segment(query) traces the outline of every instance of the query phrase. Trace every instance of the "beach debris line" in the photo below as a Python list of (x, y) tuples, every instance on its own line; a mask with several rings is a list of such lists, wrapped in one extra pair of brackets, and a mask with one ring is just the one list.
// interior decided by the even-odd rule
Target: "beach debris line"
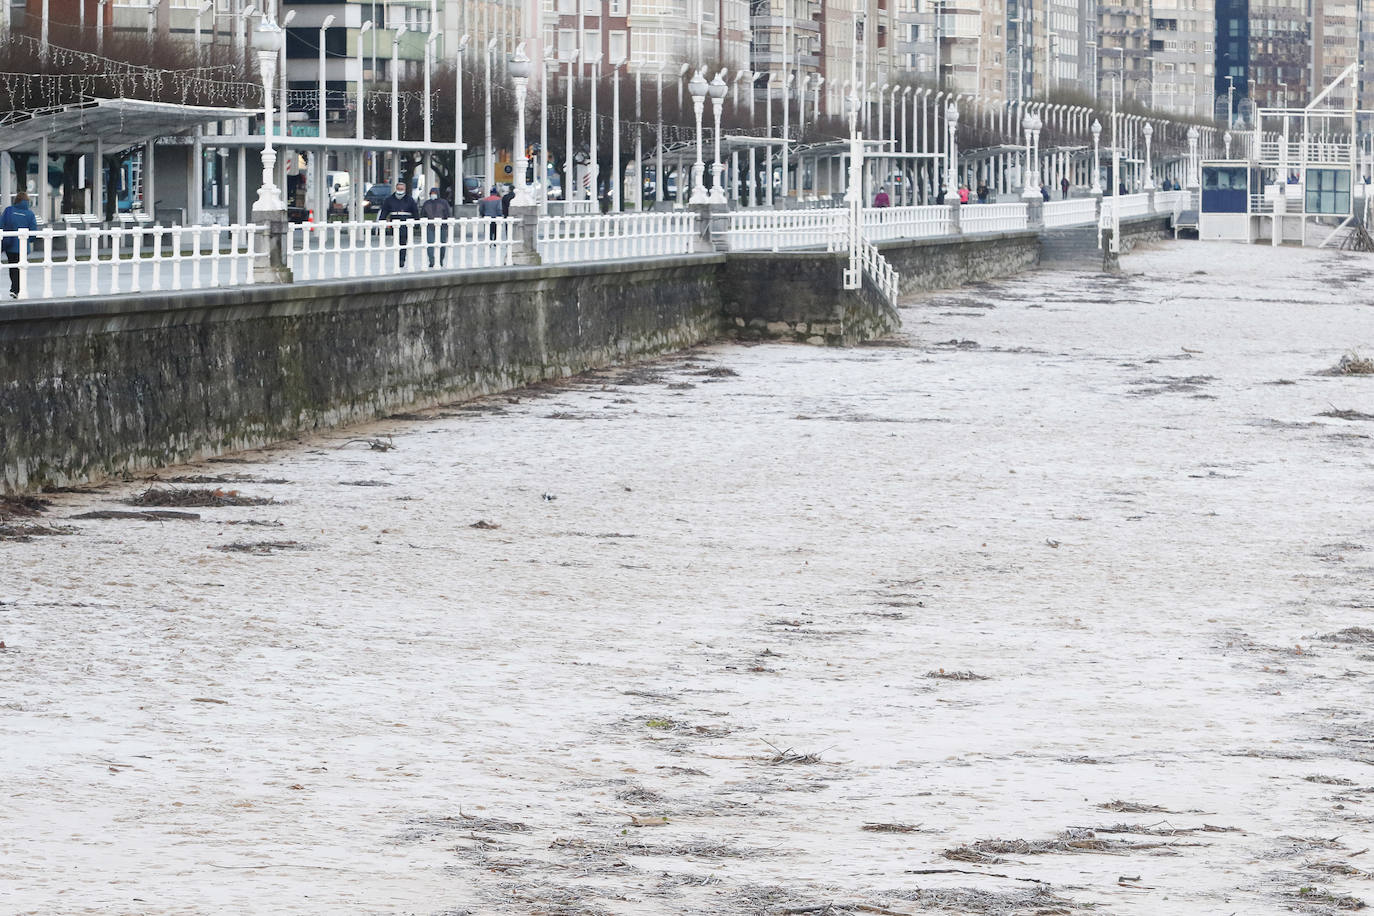
[(144, 491), (125, 501), (129, 505), (145, 507), (219, 507), (254, 506), (274, 504), (275, 500), (269, 497), (254, 497), (243, 495), (237, 490), (227, 490), (220, 488), (188, 488), (151, 486)]
[(1329, 369), (1318, 371), (1316, 375), (1325, 376), (1374, 375), (1374, 358), (1363, 356), (1357, 352), (1350, 351), (1340, 357), (1337, 363)]
[(379, 437), (365, 438), (354, 438), (346, 440), (336, 447), (341, 449), (355, 443), (359, 443), (367, 445), (369, 449), (376, 451), (388, 451), (396, 448), (391, 436), (389, 435), (383, 438)]
[(959, 670), (947, 671), (943, 668), (929, 671), (923, 677), (934, 679), (939, 679), (961, 681), (978, 681), (991, 679), (990, 677), (978, 674), (970, 670)]
[(131, 520), (154, 521), (199, 521), (202, 516), (198, 513), (174, 510), (156, 509), (138, 511), (122, 510), (95, 510), (71, 516), (68, 518), (79, 520)]
[(282, 551), (304, 551), (312, 549), (310, 546), (291, 540), (285, 541), (270, 541), (238, 542), (222, 545), (211, 545), (211, 549), (223, 552), (236, 552), (257, 555), (266, 555)]

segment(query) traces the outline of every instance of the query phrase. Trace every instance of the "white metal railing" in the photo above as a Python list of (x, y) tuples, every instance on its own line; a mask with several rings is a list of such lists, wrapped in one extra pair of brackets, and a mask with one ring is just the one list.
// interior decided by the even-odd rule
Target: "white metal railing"
[(1082, 224), (1090, 224), (1097, 219), (1096, 198), (1087, 197), (1047, 202), (1043, 206), (1043, 217), (1045, 228), (1051, 228)]
[(641, 214), (583, 215), (542, 217), (538, 222), (536, 247), (544, 264), (636, 258), (690, 253), (693, 249), (697, 214), (689, 212), (654, 212)]
[(828, 251), (840, 250), (844, 244), (847, 210), (840, 208), (820, 208), (803, 210), (748, 210), (729, 213), (727, 233), (727, 248), (733, 251), (760, 250), (776, 251), (789, 248), (823, 247)]
[(508, 266), (512, 264), (517, 220), (510, 218), (476, 218), (422, 219), (291, 224), (287, 236), (287, 261), (296, 282), (367, 277), (401, 273)]
[(1103, 198), (1101, 214), (1099, 225), (1104, 228), (1110, 225), (1114, 217), (1114, 213), (1119, 207), (1119, 218), (1125, 218), (1141, 215), (1146, 215), (1150, 213), (1148, 193), (1137, 193)]
[(1157, 191), (1155, 195), (1155, 212), (1160, 213), (1177, 213), (1184, 209), (1188, 209), (1191, 204), (1191, 192), (1186, 190), (1178, 190), (1176, 191)]
[(70, 224), (64, 228), (0, 231), (0, 239), (18, 241), (18, 261), (3, 265), (18, 272), (20, 299), (27, 299), (203, 289), (253, 283), (253, 270), (257, 239), (265, 233), (265, 227), (249, 224), (222, 226), (150, 226), (78, 228)]
[(866, 208), (863, 212), (863, 236), (873, 241), (909, 238), (921, 238), (951, 234), (951, 208), (947, 206), (905, 206), (882, 208)]
[(996, 204), (972, 204), (960, 207), (960, 218), (961, 230), (966, 234), (989, 232), (1023, 230), (1027, 225), (1027, 206), (1023, 203), (998, 203)]
[(894, 309), (897, 305), (899, 289), (899, 276), (897, 272), (876, 247), (866, 236), (859, 235), (859, 257), (864, 273)]

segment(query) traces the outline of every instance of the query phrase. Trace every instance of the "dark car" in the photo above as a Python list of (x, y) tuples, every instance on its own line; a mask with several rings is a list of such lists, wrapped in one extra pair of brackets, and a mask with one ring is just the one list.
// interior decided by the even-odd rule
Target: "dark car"
[(463, 179), (463, 203), (472, 203), (482, 199), (485, 195), (484, 190), (482, 186), (483, 182), (481, 177), (475, 176), (465, 176)]
[(392, 195), (393, 191), (392, 185), (385, 183), (377, 183), (368, 188), (364, 196), (364, 211), (378, 211), (386, 198)]

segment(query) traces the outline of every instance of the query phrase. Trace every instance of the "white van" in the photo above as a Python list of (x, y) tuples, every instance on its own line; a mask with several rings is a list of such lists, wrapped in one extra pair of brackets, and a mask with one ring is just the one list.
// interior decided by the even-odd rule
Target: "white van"
[(347, 210), (351, 204), (351, 182), (349, 173), (342, 171), (330, 171), (326, 174), (329, 191), (330, 210), (338, 211)]

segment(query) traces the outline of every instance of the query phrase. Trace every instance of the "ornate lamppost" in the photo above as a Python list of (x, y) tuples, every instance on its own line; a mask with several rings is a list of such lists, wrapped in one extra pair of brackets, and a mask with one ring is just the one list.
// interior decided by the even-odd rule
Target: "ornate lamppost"
[(1100, 196), (1103, 192), (1100, 182), (1100, 163), (1099, 144), (1102, 127), (1099, 121), (1095, 117), (1090, 127), (1093, 140), (1093, 156), (1090, 193)]
[(1034, 154), (1032, 144), (1032, 134), (1034, 126), (1034, 118), (1029, 112), (1023, 116), (1021, 124), (1024, 137), (1024, 154), (1025, 162), (1023, 172), (1023, 190), (1021, 195), (1023, 199), (1032, 199), (1040, 196), (1034, 165)]
[(535, 200), (531, 197), (526, 177), (528, 161), (526, 154), (525, 131), (525, 108), (528, 77), (533, 66), (525, 51), (525, 42), (520, 42), (509, 59), (507, 69), (513, 80), (516, 98), (516, 121), (514, 127), (514, 195), (511, 206), (527, 207), (535, 205)]
[(689, 201), (690, 205), (706, 205), (710, 202), (704, 183), (704, 174), (702, 121), (704, 102), (709, 90), (709, 85), (704, 76), (702, 70), (698, 68), (688, 86), (694, 108), (696, 131), (696, 158), (692, 172), (692, 191)]
[(728, 87), (723, 77), (727, 71), (722, 69), (709, 84), (708, 91), (713, 106), (714, 132), (713, 184), (709, 194), (709, 202), (714, 205), (724, 205), (728, 202), (724, 190), (725, 178), (725, 168), (721, 154), (721, 121), (724, 98), (728, 91)]
[(1187, 181), (1187, 186), (1190, 190), (1198, 187), (1198, 170), (1196, 166), (1200, 133), (1196, 126), (1190, 126), (1187, 133), (1187, 137), (1189, 145), (1189, 157)]
[(1147, 191), (1151, 191), (1155, 189), (1155, 185), (1152, 170), (1151, 147), (1151, 141), (1153, 133), (1153, 126), (1147, 121), (1143, 126), (1142, 131), (1145, 147), (1145, 178), (1143, 189)]
[(254, 214), (265, 214), (285, 212), (285, 204), (280, 190), (274, 183), (276, 156), (272, 143), (273, 124), (272, 95), (278, 55), (284, 44), (283, 32), (269, 15), (264, 15), (253, 35), (253, 43), (257, 54), (263, 86), (264, 134), (264, 146), (262, 156), (262, 182), (252, 209)]
[(947, 194), (954, 194), (957, 201), (957, 189), (959, 185), (958, 170), (958, 153), (956, 135), (959, 113), (958, 106), (951, 101), (946, 109), (947, 141), (947, 167), (946, 184)]

